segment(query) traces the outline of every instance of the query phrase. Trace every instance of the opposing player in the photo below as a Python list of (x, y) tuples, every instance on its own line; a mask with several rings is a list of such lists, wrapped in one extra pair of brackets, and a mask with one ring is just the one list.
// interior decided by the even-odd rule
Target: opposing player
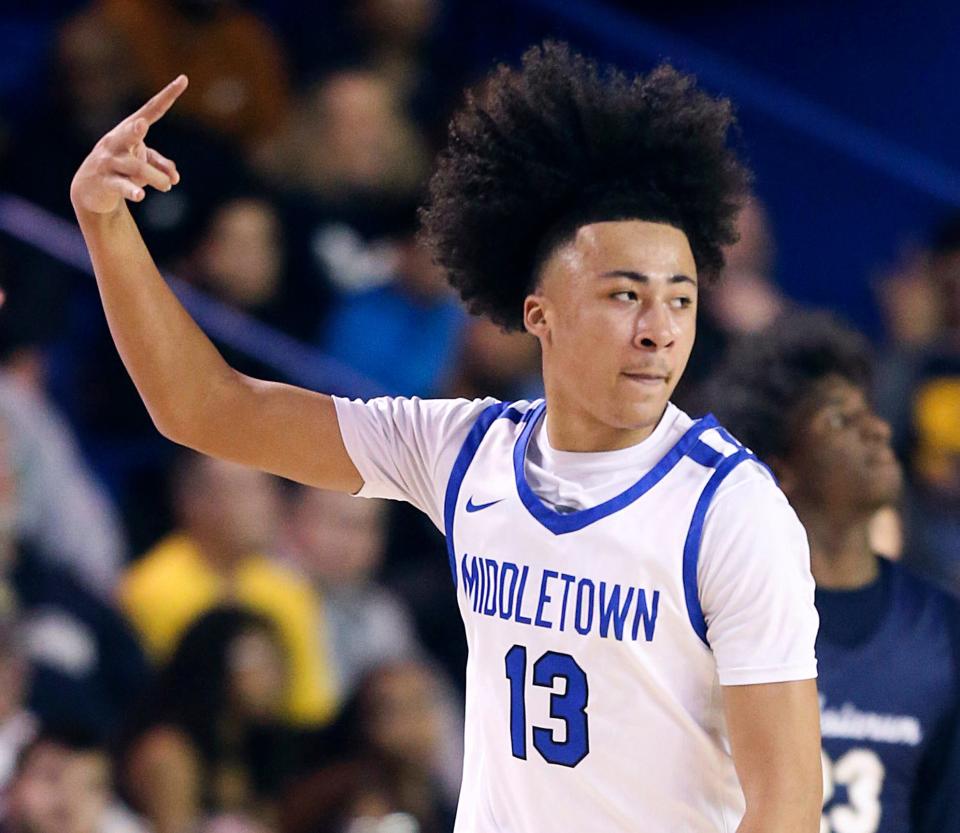
[(529, 50), (520, 70), (499, 67), (457, 113), (423, 215), (426, 239), (468, 306), (504, 326), (531, 331), (542, 347), (545, 402), (380, 400), (350, 401), (247, 378), (228, 367), (159, 277), (123, 200), (141, 200), (145, 186), (167, 190), (178, 180), (174, 164), (143, 144), (148, 127), (168, 109), (187, 83), (180, 78), (102, 139), (75, 175), (72, 194), (116, 345), (160, 432), (190, 447), (328, 489), (406, 500), (421, 508), (447, 536), (450, 566), (469, 642), (465, 769), (456, 830), (460, 833), (567, 831), (716, 831), (814, 833), (819, 823), (821, 780), (814, 644), (817, 625), (806, 535), (767, 471), (709, 418), (695, 422), (668, 402), (693, 347), (699, 282), (717, 275), (749, 177), (726, 145), (731, 109), (667, 66), (635, 79), (600, 68), (558, 43)]
[(808, 533), (821, 623), (817, 644), (822, 721), (825, 786), (823, 833), (959, 833), (960, 819), (956, 801), (960, 759), (960, 605), (895, 563), (877, 557), (870, 548), (867, 525), (877, 510), (898, 500), (902, 474), (890, 446), (890, 429), (869, 406), (870, 356), (862, 339), (823, 314), (802, 314), (790, 318), (736, 347), (712, 382), (716, 392), (709, 398), (727, 426), (773, 467)]

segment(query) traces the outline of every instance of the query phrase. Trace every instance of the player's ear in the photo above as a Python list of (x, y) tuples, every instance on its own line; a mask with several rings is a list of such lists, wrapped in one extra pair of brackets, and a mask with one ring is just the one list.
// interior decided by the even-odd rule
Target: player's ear
[(524, 301), (523, 318), (524, 326), (526, 331), (539, 338), (543, 338), (547, 332), (547, 317), (543, 297), (537, 294), (533, 294), (526, 297)]

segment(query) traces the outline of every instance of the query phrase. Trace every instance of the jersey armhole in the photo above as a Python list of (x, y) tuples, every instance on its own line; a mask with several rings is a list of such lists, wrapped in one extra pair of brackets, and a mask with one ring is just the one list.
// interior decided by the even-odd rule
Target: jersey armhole
[(739, 450), (724, 458), (719, 462), (697, 501), (683, 548), (682, 574), (684, 595), (689, 621), (695, 633), (708, 648), (707, 626), (700, 601), (697, 574), (704, 521), (711, 502), (723, 480), (740, 464), (746, 460), (756, 460), (755, 455), (741, 447)]
[(456, 555), (453, 536), (455, 513), (461, 485), (480, 445), (492, 424), (500, 417), (505, 417), (516, 423), (522, 418), (522, 414), (508, 402), (494, 402), (483, 410), (477, 418), (461, 447), (452, 468), (445, 492), (443, 511), (444, 529), (449, 562), (454, 588), (457, 589)]

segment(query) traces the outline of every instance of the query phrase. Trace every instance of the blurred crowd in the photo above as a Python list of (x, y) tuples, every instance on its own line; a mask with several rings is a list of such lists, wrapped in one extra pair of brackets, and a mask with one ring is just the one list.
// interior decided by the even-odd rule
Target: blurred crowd
[[(191, 831), (306, 833), (439, 833), (450, 829), (460, 776), (464, 643), (442, 540), (431, 524), (408, 508), (326, 494), (177, 449), (156, 433), (112, 346), (92, 280), (9, 237), (0, 236), (0, 468), (0, 826), (14, 833), (187, 833)], [(536, 342), (467, 316), (416, 239), (416, 208), (449, 114), (474, 69), (453, 56), (440, 0), (364, 0), (328, 4), (327, 26), (303, 30), (290, 3), (269, 19), (253, 5), (225, 0), (94, 0), (51, 27), (46, 90), (33, 107), (1, 125), (0, 188), (68, 219), (71, 175), (96, 140), (152, 92), (183, 71), (191, 85), (170, 115), (151, 129), (151, 143), (176, 161), (183, 181), (171, 194), (150, 193), (134, 213), (157, 262), (221, 303), (335, 359), (384, 394), (528, 399), (540, 394)], [(960, 218), (949, 218), (896, 264), (878, 265), (875, 293), (887, 326), (876, 355), (876, 403), (890, 425), (910, 483), (903, 502), (878, 514), (873, 529), (876, 552), (902, 559), (954, 592), (960, 592)], [(774, 230), (759, 198), (746, 208), (722, 286), (702, 295), (698, 342), (677, 402), (693, 412), (707, 409), (696, 393), (737, 336), (758, 331), (795, 307), (777, 286)], [(285, 381), (286, 369), (224, 343), (227, 360), (246, 373)]]

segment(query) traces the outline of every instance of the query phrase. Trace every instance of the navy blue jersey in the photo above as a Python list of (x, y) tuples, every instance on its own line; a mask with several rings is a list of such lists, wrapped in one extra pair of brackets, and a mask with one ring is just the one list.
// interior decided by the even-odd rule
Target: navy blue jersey
[(851, 591), (817, 590), (816, 600), (822, 624), (817, 642), (824, 759), (824, 833), (916, 833), (960, 831), (960, 786), (954, 773), (960, 770), (960, 736), (957, 711), (960, 700), (960, 604), (892, 562), (879, 558), (879, 577), (871, 586)]

